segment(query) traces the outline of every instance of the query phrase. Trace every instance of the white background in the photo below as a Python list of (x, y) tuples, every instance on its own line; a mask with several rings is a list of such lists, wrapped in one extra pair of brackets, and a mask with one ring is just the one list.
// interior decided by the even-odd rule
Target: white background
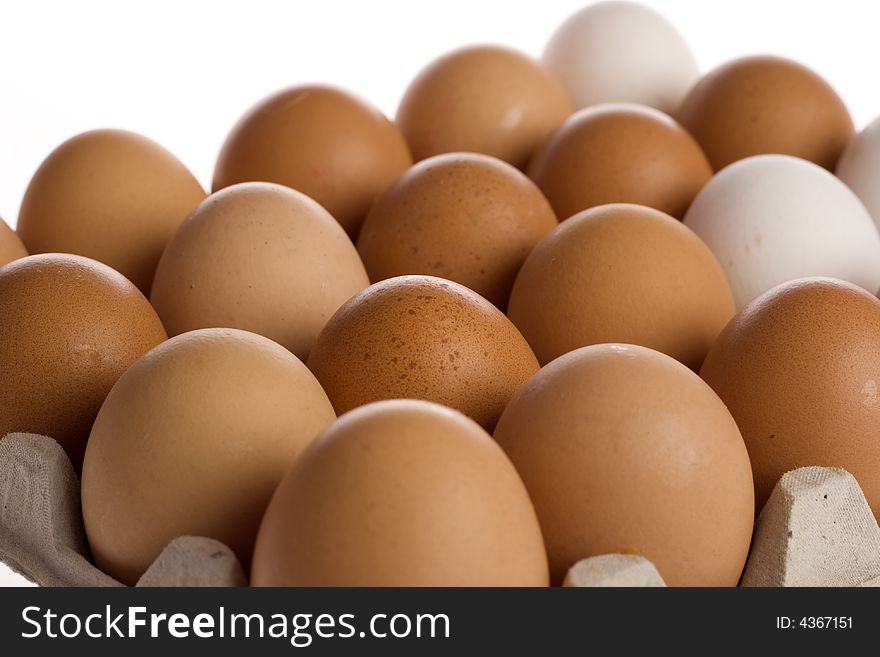
[[(279, 88), (302, 82), (325, 82), (346, 88), (368, 98), (391, 117), (407, 82), (432, 58), (457, 46), (482, 42), (505, 44), (537, 56), (558, 23), (585, 4), (585, 0), (449, 0), (426, 2), (395, 0), (279, 0), (111, 2), (79, 0), (75, 2), (30, 1), (0, 6), (0, 217), (14, 226), (22, 194), (36, 167), (55, 146), (76, 133), (99, 127), (124, 128), (142, 133), (172, 150), (207, 188), (216, 155), (229, 127), (251, 104)], [(866, 0), (805, 1), (789, 0), (644, 0), (675, 23), (689, 41), (704, 71), (741, 54), (774, 53), (797, 59), (826, 77), (848, 104), (860, 128), (880, 113), (880, 5)], [(0, 563), (0, 585), (17, 581)]]

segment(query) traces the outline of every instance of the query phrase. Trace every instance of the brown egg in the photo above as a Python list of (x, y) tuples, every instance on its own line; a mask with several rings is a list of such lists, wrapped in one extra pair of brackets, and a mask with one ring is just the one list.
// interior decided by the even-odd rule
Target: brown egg
[(142, 354), (166, 339), (165, 331), (155, 312), (139, 290), (119, 273), (96, 261), (73, 255), (46, 254), (22, 258), (6, 265), (0, 271), (0, 368), (4, 374), (0, 392), (0, 437), (12, 432), (30, 432), (51, 436), (64, 447), (75, 468), (79, 470), (86, 441), (94, 419), (109, 391), (121, 374)]
[(634, 203), (653, 207), (681, 219), (694, 197), (712, 175), (711, 167), (696, 141), (670, 117), (655, 109), (633, 104), (615, 103), (588, 107), (572, 115), (549, 139), (534, 156), (527, 173), (543, 191), (561, 220), (590, 207), (610, 203)]
[(326, 391), (338, 415), (372, 401), (397, 398), (413, 398), (437, 402), (465, 413), (490, 431), (508, 401), (521, 384), (539, 368), (527, 343), (501, 311), (472, 291), (454, 282), (429, 276), (402, 276), (374, 284), (344, 304), (324, 327), (309, 357), (308, 365)]
[(748, 454), (734, 420), (721, 401), (697, 375), (673, 359), (650, 349), (628, 345), (603, 344), (575, 350), (546, 366), (520, 389), (500, 419), (494, 435), (521, 475), (538, 514), (547, 548), (552, 582), (559, 584), (570, 567), (582, 558), (611, 553), (636, 554), (649, 558), (669, 586), (736, 586), (749, 550), (754, 518), (753, 484)]
[(157, 143), (133, 133), (117, 130), (97, 130), (76, 136), (55, 149), (42, 164), (30, 182), (22, 202), (18, 224), (18, 233), (30, 253), (65, 252), (93, 258), (112, 267), (124, 275), (148, 296), (156, 265), (167, 242), (187, 215), (205, 196), (204, 190), (182, 163)]
[(829, 84), (811, 70), (793, 61), (771, 56), (753, 56), (735, 60), (719, 67), (702, 78), (689, 93), (676, 116), (701, 145), (716, 171), (735, 161), (756, 154), (787, 154), (811, 161), (832, 171), (844, 149), (854, 135), (854, 126), (846, 106)]
[(257, 586), (548, 586), (547, 559), (535, 511), (518, 474), (497, 444), (475, 422), (450, 409), (424, 401), (395, 400), (372, 403), (340, 418), (312, 442), (275, 492), (261, 525), (254, 554), (251, 584)]
[(492, 157), (470, 153), (436, 155), (415, 165), (377, 200), (364, 222), (358, 241), (358, 249), (372, 281), (408, 274), (432, 274), (458, 282), (472, 289), (503, 309), (506, 305), (513, 281), (525, 258), (538, 241), (558, 224), (552, 208), (534, 183), (512, 166)]
[(264, 181), (282, 184), (304, 193), (325, 207), (351, 235), (356, 235), (361, 222), (376, 197), (413, 163), (408, 148), (398, 129), (374, 107), (343, 91), (321, 86), (297, 86), (273, 95), (253, 107), (232, 130), (221, 150), (214, 173), (213, 190), (218, 190), (239, 182)]
[(27, 256), (28, 254), (18, 235), (0, 218), (0, 266), (17, 259)]
[(461, 151), (479, 152), (502, 159), (519, 168), (525, 168), (534, 150), (573, 112), (572, 103), (561, 82), (531, 57), (511, 49), (497, 46), (475, 46), (456, 50), (434, 61), (416, 77), (407, 90), (398, 109), (396, 121), (407, 141), (416, 161), (441, 153)]
[(298, 191), (271, 183), (241, 183), (211, 195), (187, 219), (169, 243), (158, 266), (150, 299), (171, 336), (204, 327), (231, 327), (255, 332), (277, 341), (304, 361), (324, 324), (344, 302), (370, 283), (355, 248), (342, 228), (322, 206)]
[(305, 446), (335, 418), (331, 405), (317, 381), (298, 359), (274, 342), (255, 334), (231, 329), (203, 329), (172, 338), (137, 361), (115, 384), (96, 418), (87, 447), (82, 476), (82, 509), (89, 542), (98, 567), (125, 583), (133, 584), (172, 539), (184, 535), (209, 536), (227, 544), (247, 568), (259, 524), (273, 491)]
[(735, 312), (734, 300), (723, 270), (709, 248), (685, 225), (660, 211), (638, 205), (612, 204), (585, 210), (562, 223), (533, 250), (520, 270), (510, 297), (508, 316), (522, 333), (542, 364), (578, 347), (608, 342), (622, 342), (647, 346), (669, 355), (698, 371), (708, 349)]
[(700, 374), (724, 401), (741, 429), (754, 468), (757, 510), (762, 508), (782, 473), (803, 466), (828, 466), (845, 468), (857, 478), (876, 516), (880, 517), (880, 440), (877, 433), (880, 426), (880, 301), (861, 288), (835, 279), (800, 279), (777, 286), (747, 304), (721, 334), (708, 354)]

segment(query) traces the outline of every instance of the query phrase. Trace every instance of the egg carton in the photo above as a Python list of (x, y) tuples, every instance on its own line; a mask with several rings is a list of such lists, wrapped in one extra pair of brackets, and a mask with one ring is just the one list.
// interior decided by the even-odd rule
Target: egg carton
[[(740, 585), (744, 586), (880, 586), (880, 529), (860, 488), (850, 473), (838, 468), (807, 467), (786, 473), (779, 481), (757, 521), (751, 550)], [(79, 481), (63, 449), (54, 440), (38, 435), (17, 433), (0, 439), (0, 560), (26, 578), (42, 586), (123, 586), (92, 564), (82, 522)], [(136, 586), (243, 586), (248, 584), (243, 570), (230, 548), (211, 538), (184, 536), (171, 542), (141, 577)], [(629, 587), (666, 586), (660, 574), (650, 561), (641, 556), (612, 554), (584, 559), (571, 568), (563, 585), (578, 587), (624, 586)]]

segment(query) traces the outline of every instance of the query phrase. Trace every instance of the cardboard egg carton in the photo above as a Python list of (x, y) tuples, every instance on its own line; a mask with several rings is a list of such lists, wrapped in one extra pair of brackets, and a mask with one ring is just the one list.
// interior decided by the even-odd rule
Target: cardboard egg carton
[[(750, 554), (742, 579), (741, 586), (880, 586), (880, 529), (857, 482), (845, 469), (810, 467), (787, 472), (779, 481), (757, 522)], [(38, 435), (18, 433), (0, 439), (0, 561), (40, 586), (122, 586), (119, 582), (97, 569), (91, 562), (82, 522), (79, 481), (62, 448), (53, 440)], [(137, 586), (245, 586), (248, 580), (232, 551), (217, 540), (199, 537), (179, 537), (170, 543), (138, 581)], [(570, 569), (563, 585), (574, 587), (622, 586), (631, 587), (666, 586), (660, 574), (649, 560), (636, 555), (603, 555), (582, 560)]]

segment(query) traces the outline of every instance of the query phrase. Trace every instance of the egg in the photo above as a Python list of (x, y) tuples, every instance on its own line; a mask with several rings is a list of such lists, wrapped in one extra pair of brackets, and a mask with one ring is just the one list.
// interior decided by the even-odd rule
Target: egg
[(261, 336), (235, 329), (204, 329), (174, 337), (139, 359), (116, 383), (101, 408), (88, 441), (82, 476), (82, 511), (89, 543), (98, 568), (127, 584), (133, 584), (172, 539), (184, 535), (206, 536), (224, 542), (247, 568), (260, 521), (275, 488), (306, 445), (336, 418), (328, 398), (306, 367), (283, 347)]
[(143, 354), (166, 339), (164, 328), (151, 306), (138, 289), (119, 273), (96, 261), (75, 255), (45, 254), (21, 258), (0, 268), (0, 370), (4, 373), (0, 389), (0, 438), (12, 432), (29, 432), (53, 437), (64, 448), (75, 468), (79, 470), (85, 445), (94, 420), (108, 392), (125, 370)]
[(876, 517), (880, 515), (880, 443), (877, 428), (880, 424), (880, 396), (877, 391), (880, 368), (880, 302), (875, 296), (849, 283), (833, 279), (807, 278), (778, 285), (745, 306), (721, 334), (708, 354), (700, 374), (726, 404), (742, 432), (754, 470), (757, 509), (763, 506), (782, 473), (803, 466), (843, 467), (856, 477)]
[(858, 284), (873, 292), (880, 289), (880, 235), (869, 214), (854, 193), (829, 172), (805, 160), (783, 155), (762, 155), (743, 159), (722, 170), (702, 189), (687, 212), (684, 221), (712, 250), (725, 270), (738, 308), (763, 292), (780, 283), (804, 276), (832, 276)]
[(347, 92), (326, 86), (305, 85), (286, 89), (263, 100), (247, 112), (234, 127), (223, 145), (215, 167), (213, 182), (214, 191), (242, 182), (257, 181), (273, 182), (293, 188), (311, 197), (328, 210), (350, 235), (356, 235), (361, 222), (376, 197), (413, 163), (406, 143), (399, 131), (379, 110)]
[(835, 174), (854, 191), (865, 206), (874, 220), (875, 224), (880, 225), (880, 170), (880, 119), (876, 119), (852, 140), (839, 160)]
[(542, 62), (562, 80), (578, 108), (609, 102), (623, 101), (648, 105), (669, 113), (675, 110), (699, 75), (697, 63), (692, 52), (682, 36), (668, 20), (648, 7), (634, 2), (607, 1), (591, 4), (568, 18), (555, 32), (545, 47)]
[(417, 164), (396, 181), (374, 204), (364, 223), (358, 239), (358, 249), (373, 282), (404, 274), (432, 274), (458, 282), (472, 289), (501, 308), (505, 307), (514, 278), (525, 258), (538, 241), (557, 225), (557, 220), (547, 200), (530, 179), (513, 167), (495, 158), (471, 153), (436, 155)]
[(659, 211), (639, 205), (613, 204), (588, 209), (566, 220), (535, 247), (518, 274), (510, 298), (508, 316), (526, 338), (542, 365), (578, 347), (609, 342), (626, 342), (660, 350), (697, 371), (711, 344), (735, 312), (734, 301), (723, 270), (707, 246), (681, 222)]
[(29, 183), (22, 202), (17, 226), (19, 235), (30, 253), (62, 252), (85, 256), (107, 264), (124, 275), (148, 296), (157, 263), (167, 242), (190, 211), (205, 198), (204, 190), (184, 165), (165, 149), (149, 139), (133, 133), (119, 130), (97, 130), (78, 135), (60, 145), (43, 162)]
[(253, 331), (282, 344), (301, 359), (306, 359), (323, 325), (346, 300), (370, 284), (362, 262), (344, 230), (323, 207), (300, 192), (272, 183), (240, 183), (216, 192), (197, 207), (172, 238), (159, 263), (150, 299), (171, 336), (199, 328), (228, 327)]
[(516, 467), (534, 503), (547, 548), (552, 582), (559, 585), (568, 569), (582, 558), (610, 553), (637, 554), (651, 560), (669, 586), (736, 586), (749, 550), (754, 518), (753, 480), (748, 455), (736, 423), (716, 394), (691, 370), (669, 357), (647, 348), (629, 345), (605, 344), (576, 349), (545, 366), (522, 387), (500, 417), (494, 436)]
[(846, 106), (829, 84), (818, 75), (801, 64), (775, 56), (752, 56), (735, 60), (719, 67), (702, 78), (687, 95), (676, 116), (699, 142), (716, 171), (737, 160), (760, 154), (784, 154), (803, 158), (831, 170), (854, 134), (854, 126)]
[(0, 218), (0, 266), (17, 259), (27, 256), (28, 254), (18, 235)]
[(546, 195), (560, 220), (588, 208), (609, 203), (634, 203), (653, 207), (680, 219), (696, 194), (713, 173), (701, 149), (690, 135), (670, 117), (652, 108), (630, 104), (606, 104), (580, 110), (569, 118), (536, 153), (528, 169), (528, 174)]
[(429, 402), (409, 400), (376, 401), (344, 415), (313, 441), (280, 484), (264, 516), (255, 547), (251, 584), (257, 586), (548, 586), (548, 567), (540, 527), (523, 483), (501, 449), (483, 429), (460, 413)]
[(413, 398), (436, 402), (463, 412), (488, 430), (492, 429), (505, 406), (519, 386), (539, 368), (535, 357), (525, 340), (505, 315), (488, 301), (466, 287), (441, 278), (411, 275), (393, 278), (372, 285), (345, 303), (324, 326), (308, 359), (308, 365), (326, 391), (338, 415), (373, 401), (398, 398)]
[(572, 112), (571, 100), (560, 81), (529, 56), (508, 48), (493, 46), (471, 46), (449, 53), (428, 65), (408, 87), (397, 111), (396, 122), (407, 141), (416, 161), (442, 153), (461, 151), (479, 152), (502, 159), (523, 169), (534, 151)]

